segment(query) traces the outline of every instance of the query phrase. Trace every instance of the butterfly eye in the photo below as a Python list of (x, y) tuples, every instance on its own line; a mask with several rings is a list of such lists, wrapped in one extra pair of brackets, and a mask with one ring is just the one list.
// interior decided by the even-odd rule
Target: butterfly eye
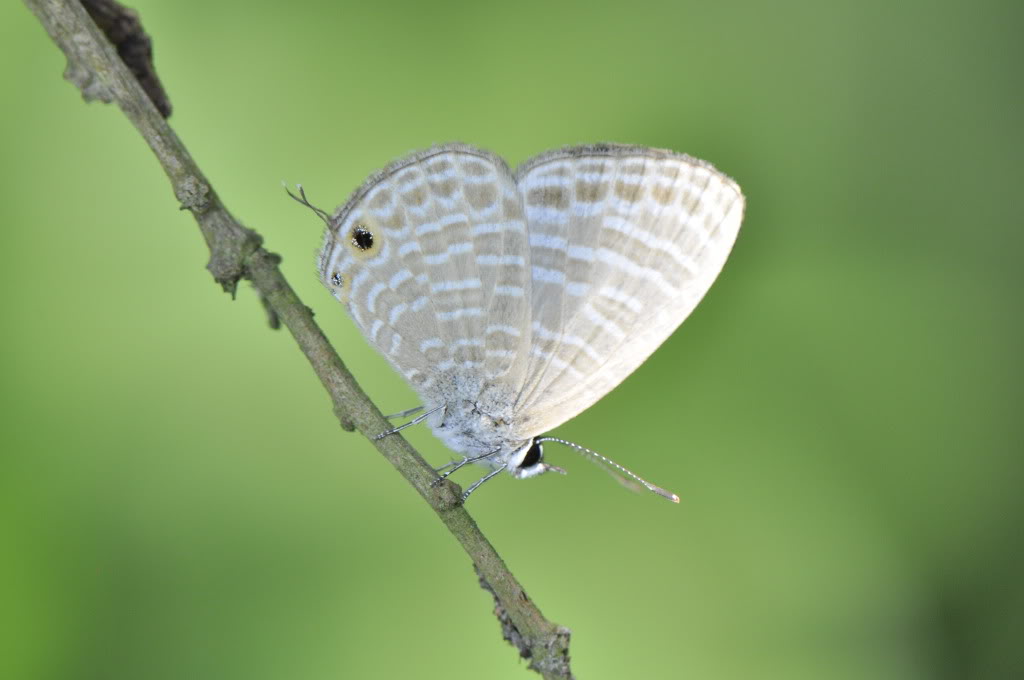
[(527, 452), (519, 466), (522, 469), (529, 468), (537, 464), (542, 460), (543, 454), (542, 444), (534, 442)]

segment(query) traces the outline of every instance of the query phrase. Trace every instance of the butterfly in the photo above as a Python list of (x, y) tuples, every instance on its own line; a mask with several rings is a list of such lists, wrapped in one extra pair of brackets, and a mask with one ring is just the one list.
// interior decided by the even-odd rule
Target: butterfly
[(417, 393), (423, 405), (397, 415), (423, 414), (381, 437), (424, 420), (447, 446), (462, 455), (440, 479), (471, 462), (490, 470), (465, 491), (463, 498), (503, 470), (520, 479), (562, 469), (544, 462), (543, 442), (559, 442), (580, 451), (631, 486), (640, 486), (677, 502), (679, 497), (650, 483), (591, 449), (543, 434), (574, 417), (623, 381), (685, 320), (715, 280), (737, 238), (745, 200), (737, 184), (706, 162), (673, 151), (614, 144), (568, 147), (540, 154), (512, 170), (500, 156), (470, 145), (451, 143), (410, 154), (369, 177), (332, 216), (310, 205), (300, 187), (299, 201), (316, 211), (327, 224), (319, 260), (319, 277), (333, 296), (345, 305), (360, 331)]

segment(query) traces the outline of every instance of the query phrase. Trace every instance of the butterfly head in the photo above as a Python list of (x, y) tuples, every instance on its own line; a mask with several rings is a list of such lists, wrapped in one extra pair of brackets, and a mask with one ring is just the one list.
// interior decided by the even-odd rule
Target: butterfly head
[(512, 454), (509, 458), (506, 467), (513, 476), (519, 479), (524, 479), (542, 474), (549, 471), (553, 471), (563, 474), (567, 473), (561, 468), (543, 462), (543, 447), (541, 442), (536, 439), (531, 439)]

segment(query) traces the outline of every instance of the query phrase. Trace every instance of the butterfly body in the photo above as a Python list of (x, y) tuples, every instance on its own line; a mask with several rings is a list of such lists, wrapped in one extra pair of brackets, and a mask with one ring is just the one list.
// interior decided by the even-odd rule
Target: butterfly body
[(513, 171), (500, 157), (466, 144), (448, 144), (410, 155), (370, 177), (330, 218), (319, 261), (320, 277), (332, 294), (346, 305), (356, 325), (420, 396), (434, 434), (452, 449), (493, 470), (505, 469), (520, 478), (548, 470), (535, 443), (538, 436), (570, 419), (616, 386), (653, 352), (687, 316), (714, 281), (735, 239), (743, 213), (743, 197), (735, 183), (705, 162), (669, 151), (619, 145), (598, 145), (561, 149), (537, 156)]
[(508, 456), (528, 442), (530, 438), (518, 434), (512, 425), (520, 419), (515, 410), (514, 392), (501, 383), (486, 385), (468, 369), (454, 368), (440, 374), (432, 386), (420, 395), (427, 411), (441, 407), (427, 419), (433, 433), (451, 449), (468, 457), (477, 457), (497, 451), (494, 455), (479, 461), (489, 467), (501, 467), (507, 463)]

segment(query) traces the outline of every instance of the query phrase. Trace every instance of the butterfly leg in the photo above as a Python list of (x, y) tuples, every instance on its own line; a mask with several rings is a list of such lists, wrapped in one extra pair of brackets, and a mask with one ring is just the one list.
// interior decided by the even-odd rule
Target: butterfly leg
[(423, 410), (425, 407), (421, 405), (410, 409), (404, 410), (400, 412), (394, 414), (386, 415), (385, 418), (389, 420), (404, 418), (412, 415), (418, 412)]
[[(419, 423), (423, 421), (431, 415), (444, 407), (444, 404), (443, 404), (419, 416), (412, 420), (397, 427), (377, 435), (372, 439), (379, 440), (390, 435), (398, 432), (406, 428)], [(424, 407), (420, 407), (417, 409), (412, 410), (412, 412), (416, 412)]]
[(459, 461), (453, 460), (439, 467), (435, 468), (435, 472), (439, 473), (439, 474), (448, 468), (457, 465)]
[(437, 486), (445, 479), (459, 469), (467, 464), (480, 461), (496, 454), (500, 449), (479, 456), (473, 457), (466, 457), (459, 461), (452, 461), (435, 470), (439, 473), (447, 468), (452, 468), (439, 476), (440, 477), (432, 482), (432, 486)]
[(475, 482), (466, 489), (461, 498), (464, 503), (471, 493), (484, 483), (495, 476), (505, 468), (498, 468)]

